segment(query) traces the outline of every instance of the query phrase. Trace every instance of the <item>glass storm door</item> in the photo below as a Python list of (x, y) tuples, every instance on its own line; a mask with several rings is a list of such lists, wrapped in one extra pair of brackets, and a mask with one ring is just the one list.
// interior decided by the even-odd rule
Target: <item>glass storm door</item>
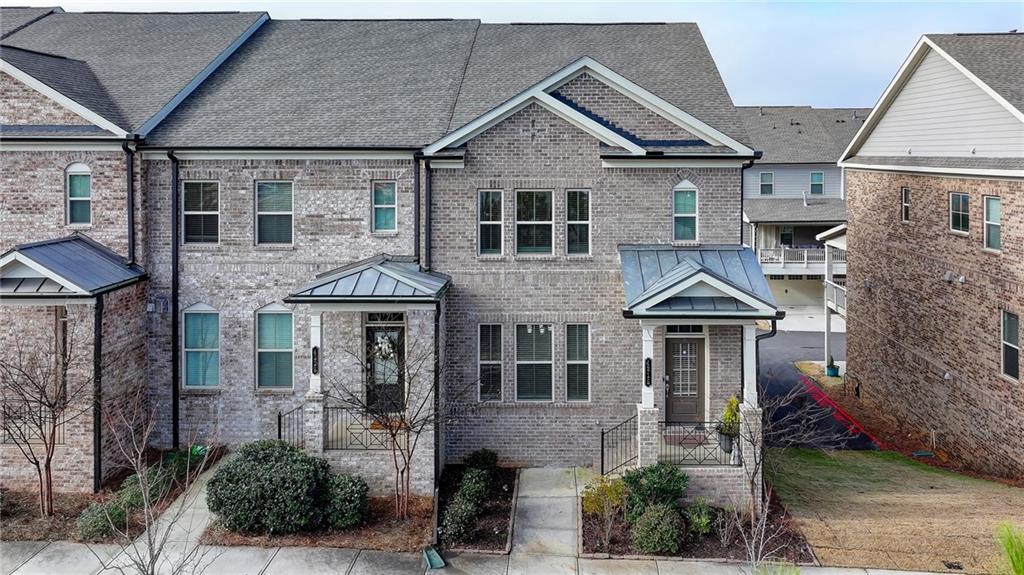
[(704, 340), (693, 338), (666, 338), (666, 422), (679, 423), (695, 423), (703, 420), (704, 391)]

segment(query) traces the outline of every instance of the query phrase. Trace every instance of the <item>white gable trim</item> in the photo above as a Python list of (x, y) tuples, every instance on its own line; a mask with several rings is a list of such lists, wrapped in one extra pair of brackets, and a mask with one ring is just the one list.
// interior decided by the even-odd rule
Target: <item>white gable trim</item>
[(608, 144), (623, 147), (635, 155), (645, 155), (643, 149), (552, 97), (548, 93), (583, 73), (589, 73), (608, 85), (674, 123), (715, 145), (725, 145), (742, 155), (753, 155), (753, 150), (683, 111), (588, 57), (584, 57), (556, 72), (530, 88), (424, 148), (424, 155), (433, 155), (445, 148), (462, 144), (515, 113), (530, 103), (535, 101)]
[[(90, 295), (89, 291), (84, 289), (60, 275), (39, 264), (25, 255), (15, 251), (7, 254), (0, 261), (0, 270), (13, 262), (21, 264), (37, 272), (39, 276), (50, 279), (79, 295)], [(24, 277), (20, 273), (17, 277)]]
[(118, 137), (126, 137), (128, 133), (110, 121), (40, 81), (6, 61), (0, 59), (0, 71), (5, 72), (29, 87), (95, 125), (110, 132)]
[[(929, 51), (934, 51), (1001, 105), (1020, 121), (1024, 122), (1024, 111), (1018, 110), (965, 67), (940, 48), (926, 36), (922, 36), (883, 93), (860, 129), (842, 154), (838, 163), (839, 167), (855, 166), (844, 161), (854, 156), (870, 135)], [(1000, 170), (973, 170), (972, 172), (983, 176), (982, 172), (991, 173)], [(926, 171), (920, 168), (915, 171)]]
[(704, 272), (698, 272), (680, 283), (636, 303), (631, 306), (635, 313), (647, 313), (650, 308), (672, 297), (687, 297), (685, 292), (696, 290), (698, 295), (707, 297), (711, 293), (707, 288), (717, 291), (724, 297), (730, 297), (748, 305), (755, 309), (754, 313), (764, 312), (774, 314), (776, 309), (727, 283)]
[(857, 162), (840, 162), (841, 167), (857, 170), (884, 171), (936, 174), (944, 174), (958, 176), (998, 177), (1019, 178), (1024, 178), (1024, 170), (984, 168), (938, 167), (903, 165), (869, 164)]

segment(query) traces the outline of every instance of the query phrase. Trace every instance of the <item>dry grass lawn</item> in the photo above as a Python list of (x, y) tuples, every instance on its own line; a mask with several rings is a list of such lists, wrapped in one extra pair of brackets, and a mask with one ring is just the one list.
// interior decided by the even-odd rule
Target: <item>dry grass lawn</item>
[(1013, 520), (1019, 524), (1024, 516), (1024, 489), (965, 476), (922, 464), (892, 452), (845, 451), (828, 453), (817, 450), (790, 449), (772, 451), (779, 464), (770, 478), (776, 493), (792, 514), (823, 565), (924, 571), (986, 574), (1004, 572), (994, 536), (998, 524)]
[(798, 361), (794, 364), (798, 370), (812, 378), (825, 390), (842, 388), (844, 381), (843, 377), (831, 377), (826, 375), (824, 365), (813, 361)]

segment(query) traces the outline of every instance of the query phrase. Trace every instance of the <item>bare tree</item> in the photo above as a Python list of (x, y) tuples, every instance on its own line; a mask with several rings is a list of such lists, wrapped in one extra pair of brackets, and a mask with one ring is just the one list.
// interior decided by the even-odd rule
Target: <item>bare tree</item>
[[(359, 369), (355, 374), (327, 379), (324, 388), (325, 397), (338, 403), (356, 421), (345, 421), (343, 425), (354, 426), (357, 433), (369, 433), (390, 452), (394, 471), (393, 482), (395, 513), (399, 519), (408, 519), (413, 475), (413, 460), (422, 436), (428, 432), (436, 432), (440, 424), (456, 415), (459, 394), (473, 386), (472, 382), (457, 390), (450, 399), (442, 402), (438, 390), (451, 368), (442, 349), (436, 347), (433, 337), (406, 337), (407, 328), (404, 316), (396, 313), (390, 320), (366, 325), (366, 336), (361, 346), (342, 349), (343, 354)], [(350, 428), (339, 430), (329, 428), (328, 433), (351, 433)]]
[[(202, 573), (210, 561), (206, 556), (211, 549), (198, 544), (198, 537), (181, 536), (186, 532), (205, 527), (205, 525), (192, 525), (195, 499), (201, 495), (201, 490), (194, 489), (199, 475), (209, 462), (211, 443), (200, 447), (195, 433), (190, 434), (177, 461), (167, 465), (153, 453), (149, 446), (156, 422), (153, 412), (147, 406), (144, 387), (126, 395), (122, 402), (110, 405), (104, 415), (104, 425), (115, 440), (116, 448), (137, 483), (138, 509), (125, 514), (123, 519), (113, 517), (108, 511), (105, 517), (122, 551), (108, 568), (125, 575), (155, 575), (159, 574), (181, 575)], [(180, 493), (180, 499), (173, 500)]]
[[(6, 442), (17, 446), (29, 464), (35, 468), (38, 479), (40, 514), (53, 515), (53, 478), (52, 465), (57, 446), (63, 441), (63, 433), (69, 423), (90, 412), (95, 404), (94, 395), (91, 346), (89, 346), (90, 308), (54, 306), (51, 326), (37, 339), (13, 338), (12, 346), (0, 358), (0, 392), (2, 396), (2, 426)], [(40, 341), (46, 341), (47, 345), (40, 345)]]

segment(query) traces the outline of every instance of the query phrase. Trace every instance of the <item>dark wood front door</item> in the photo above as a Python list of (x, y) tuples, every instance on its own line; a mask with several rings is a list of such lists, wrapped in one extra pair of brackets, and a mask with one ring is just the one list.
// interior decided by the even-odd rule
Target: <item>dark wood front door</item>
[(704, 364), (705, 360), (704, 340), (697, 338), (666, 338), (666, 421), (672, 423), (693, 423), (702, 421), (705, 389)]

